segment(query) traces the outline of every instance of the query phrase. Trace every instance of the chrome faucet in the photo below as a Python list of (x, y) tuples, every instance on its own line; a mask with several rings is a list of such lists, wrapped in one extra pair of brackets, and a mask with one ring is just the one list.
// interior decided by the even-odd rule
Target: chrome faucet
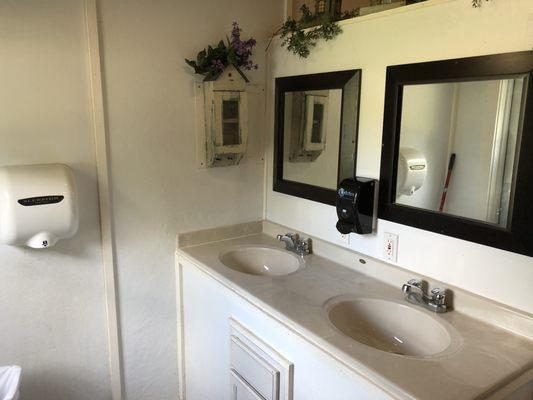
[(278, 240), (286, 244), (286, 250), (294, 252), (301, 256), (308, 255), (312, 253), (312, 242), (311, 238), (304, 239), (300, 239), (299, 235), (296, 233), (287, 233), (284, 235), (277, 235), (277, 240)]
[(431, 290), (430, 295), (427, 294), (422, 280), (412, 279), (402, 286), (402, 291), (407, 294), (406, 298), (410, 303), (422, 306), (437, 313), (443, 313), (447, 311), (446, 300), (446, 289), (435, 288)]

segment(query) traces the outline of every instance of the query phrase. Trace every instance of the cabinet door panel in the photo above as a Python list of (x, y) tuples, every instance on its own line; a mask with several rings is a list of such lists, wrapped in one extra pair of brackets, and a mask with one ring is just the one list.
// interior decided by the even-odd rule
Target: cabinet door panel
[(231, 391), (231, 400), (266, 400), (260, 395), (252, 388), (232, 369), (230, 373)]
[(280, 373), (278, 370), (236, 337), (232, 335), (231, 340), (231, 367), (267, 400), (278, 400)]

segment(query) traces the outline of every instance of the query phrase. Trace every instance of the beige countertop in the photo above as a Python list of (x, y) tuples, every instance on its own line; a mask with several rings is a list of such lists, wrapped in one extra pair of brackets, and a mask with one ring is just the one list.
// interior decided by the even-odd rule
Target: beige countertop
[[(324, 304), (332, 298), (342, 295), (358, 297), (384, 299), (408, 305), (400, 288), (390, 285), (318, 255), (305, 256), (305, 268), (292, 274), (278, 277), (268, 277), (243, 274), (226, 267), (219, 259), (219, 254), (234, 246), (259, 245), (283, 248), (282, 244), (263, 232), (241, 237), (200, 244), (187, 243), (188, 247), (179, 248), (177, 252), (179, 262), (188, 261), (242, 297), (354, 371), (372, 382), (396, 398), (409, 399), (456, 400), (460, 399), (499, 398), (498, 391), (520, 377), (533, 380), (533, 340), (456, 311), (440, 314), (435, 314), (420, 307), (413, 306), (440, 322), (449, 329), (452, 337), (452, 346), (436, 356), (426, 358), (402, 356), (377, 350), (357, 342), (336, 330), (326, 318)], [(521, 316), (529, 322), (531, 316)]]

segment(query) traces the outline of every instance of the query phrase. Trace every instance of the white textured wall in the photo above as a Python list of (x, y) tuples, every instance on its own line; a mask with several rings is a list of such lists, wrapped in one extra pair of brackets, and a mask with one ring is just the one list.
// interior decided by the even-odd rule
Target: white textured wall
[[(358, 68), (362, 68), (362, 83), (357, 170), (358, 176), (379, 178), (386, 66), (391, 65), (525, 50), (533, 48), (533, 2), (529, 0), (494, 0), (483, 4), (482, 9), (472, 9), (470, 0), (431, 0), (426, 3), (403, 8), (399, 12), (385, 13), (364, 18), (343, 25), (344, 34), (331, 42), (320, 44), (307, 60), (300, 60), (279, 47), (278, 42), (271, 49), (271, 84), (274, 77)], [(374, 257), (382, 258), (383, 232), (399, 233), (399, 265), (415, 272), (427, 275), (529, 312), (533, 312), (533, 294), (530, 285), (533, 280), (533, 259), (528, 257), (380, 220), (377, 235), (351, 237), (351, 248)], [(273, 85), (269, 86), (269, 138), (266, 218), (340, 244), (335, 227), (336, 217), (335, 208), (272, 191)]]
[[(452, 214), (482, 220), (487, 220), (488, 201), (490, 193), (491, 164), (498, 161), (493, 159), (494, 141), (497, 123), (497, 114), (500, 97), (500, 81), (495, 80), (486, 82), (466, 82), (458, 85), (458, 103), (455, 130), (451, 151), (457, 155), (446, 201), (445, 211)], [(488, 219), (492, 223), (497, 221)]]
[(110, 398), (103, 281), (93, 134), (91, 126), (86, 37), (84, 21), (84, 2), (80, 0), (2, 0), (0, 4), (0, 165), (61, 162), (73, 167), (79, 190), (80, 208), (80, 230), (74, 238), (59, 242), (55, 248), (38, 250), (0, 245), (0, 365), (19, 364), (23, 367), (22, 400), (102, 400)]
[(190, 1), (102, 0), (100, 12), (102, 23), (102, 40), (109, 126), (114, 217), (115, 221), (122, 337), (124, 348), (124, 368), (127, 399), (177, 399), (176, 325), (174, 256), (176, 232), (186, 231), (261, 219), (263, 207), (263, 167), (261, 141), (265, 123), (264, 103), (251, 99), (249, 154), (239, 166), (200, 170), (196, 167), (195, 150), (193, 79), (183, 59), (194, 57), (206, 44), (215, 43), (230, 32), (233, 19), (239, 21), (246, 37), (252, 35), (261, 41), (254, 58), (262, 68), (251, 76), (253, 83), (264, 83), (266, 39), (282, 21), (283, 1), (246, 0)]

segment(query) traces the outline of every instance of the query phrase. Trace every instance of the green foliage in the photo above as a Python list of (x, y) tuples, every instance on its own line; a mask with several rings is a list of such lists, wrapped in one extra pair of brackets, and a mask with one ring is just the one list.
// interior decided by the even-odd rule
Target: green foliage
[[(483, 0), (477, 0), (472, 0), (472, 5), (474, 8), (478, 8), (482, 6)], [(484, 0), (485, 1), (490, 1), (488, 0)]]
[(256, 40), (251, 37), (245, 40), (241, 38), (242, 30), (235, 20), (232, 24), (231, 36), (226, 38), (226, 43), (222, 39), (215, 47), (209, 46), (198, 53), (196, 60), (185, 59), (185, 63), (194, 69), (195, 73), (204, 75), (206, 80), (216, 79), (229, 65), (233, 65), (237, 68), (247, 70), (257, 69), (259, 67), (252, 60), (253, 47), (256, 45)]
[[(342, 33), (342, 29), (329, 15), (319, 16), (313, 15), (307, 6), (303, 5), (300, 9), (302, 16), (299, 21), (289, 17), (280, 30), (281, 32), (282, 46), (286, 46), (288, 50), (302, 58), (307, 58), (312, 48), (316, 46), (317, 42), (322, 39), (328, 41), (333, 39), (337, 36)], [(348, 17), (352, 15), (351, 13), (345, 13)], [(309, 28), (309, 27), (318, 24), (320, 25)]]
[(186, 59), (185, 62), (194, 69), (195, 73), (204, 75), (208, 78), (211, 78), (217, 75), (219, 71), (216, 66), (216, 61), (226, 58), (232, 63), (236, 64), (236, 58), (235, 54), (232, 50), (228, 40), (228, 44), (227, 46), (222, 39), (215, 48), (209, 46), (198, 53), (196, 60), (197, 61)]
[(347, 10), (342, 12), (341, 17), (340, 19), (342, 20), (347, 19), (354, 18), (359, 16), (359, 9), (354, 9), (350, 10)]
[[(300, 9), (302, 15), (299, 21), (289, 17), (279, 30), (282, 41), (281, 46), (286, 47), (291, 52), (302, 58), (308, 58), (312, 48), (316, 46), (318, 41), (322, 39), (327, 41), (333, 39), (343, 31), (336, 21), (355, 17), (359, 16), (359, 9), (344, 11), (335, 18), (327, 13), (320, 15), (313, 14), (307, 5), (302, 5)], [(472, 0), (472, 7), (481, 7), (483, 3), (491, 0)], [(412, 4), (428, 0), (408, 0), (407, 4)]]
[(302, 14), (300, 21), (303, 24), (309, 24), (313, 22), (314, 21), (314, 17), (310, 10), (308, 6), (304, 4), (304, 5), (301, 6), (300, 10)]

